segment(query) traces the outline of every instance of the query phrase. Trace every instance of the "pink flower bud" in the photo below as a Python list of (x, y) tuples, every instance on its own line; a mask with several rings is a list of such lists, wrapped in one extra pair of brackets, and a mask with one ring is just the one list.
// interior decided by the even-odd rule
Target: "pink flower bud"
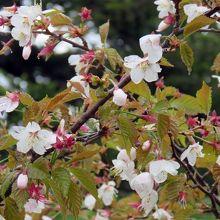
[(85, 124), (84, 124), (80, 127), (80, 131), (85, 132), (87, 132), (91, 129)]
[(25, 174), (21, 174), (23, 173), (19, 174), (18, 178), (17, 179), (17, 187), (20, 189), (25, 189), (27, 187), (28, 181), (28, 176)]
[(166, 21), (162, 20), (158, 26), (157, 30), (155, 31), (160, 32), (161, 32), (167, 29), (167, 28), (171, 25), (164, 22)]
[(48, 45), (41, 50), (38, 54), (37, 58), (40, 59), (40, 57), (45, 56), (51, 55), (52, 54), (54, 49), (56, 45), (57, 44), (51, 44), (53, 45)]
[(79, 14), (81, 18), (82, 21), (91, 20), (92, 19), (91, 14), (91, 10), (90, 10), (85, 7), (84, 6), (81, 10), (81, 12)]
[(31, 46), (26, 46), (23, 48), (23, 52), (22, 55), (25, 60), (28, 60), (29, 56), (30, 58), (31, 50)]
[(148, 151), (150, 148), (151, 144), (152, 143), (148, 140), (144, 142), (142, 148), (143, 151)]
[(126, 103), (127, 98), (127, 94), (125, 93), (124, 92), (122, 89), (115, 89), (113, 93), (113, 101), (116, 105), (121, 106), (125, 105)]
[(0, 26), (1, 26), (8, 22), (8, 19), (6, 19), (2, 17), (0, 17)]

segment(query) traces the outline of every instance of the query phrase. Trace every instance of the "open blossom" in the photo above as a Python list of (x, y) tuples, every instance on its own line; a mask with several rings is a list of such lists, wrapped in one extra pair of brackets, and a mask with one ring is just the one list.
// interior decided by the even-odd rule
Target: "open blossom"
[(191, 22), (193, 20), (197, 17), (203, 14), (209, 10), (210, 9), (204, 6), (199, 6), (196, 4), (186, 4), (188, 5), (184, 5), (184, 12), (187, 16), (187, 23)]
[(171, 0), (157, 0), (153, 2), (155, 3), (154, 4), (158, 5), (157, 8), (157, 9), (159, 12), (159, 18), (164, 18), (170, 14), (174, 15), (176, 12), (175, 6), (173, 1)]
[(29, 199), (25, 205), (24, 204), (25, 212), (30, 213), (41, 213), (42, 211), (45, 207), (44, 203), (40, 201), (38, 201), (34, 199)]
[(167, 179), (167, 175), (170, 174), (174, 176), (177, 175), (178, 171), (176, 170), (180, 168), (180, 167), (179, 163), (175, 161), (170, 160), (166, 160), (162, 159), (163, 160), (152, 161), (150, 162), (149, 167), (149, 171), (153, 176), (154, 180), (158, 183), (162, 183), (163, 182)]
[(0, 113), (5, 111), (6, 112), (11, 112), (13, 111), (18, 107), (19, 103), (19, 93), (15, 92), (9, 93), (10, 92), (6, 92), (6, 96), (0, 97)]
[(86, 196), (84, 200), (84, 204), (87, 209), (92, 210), (94, 209), (96, 203), (96, 199), (94, 198), (95, 197), (90, 194), (86, 195)]
[(151, 174), (147, 172), (143, 172), (132, 179), (130, 183), (131, 188), (136, 191), (140, 198), (144, 198), (147, 193), (152, 191), (154, 186), (154, 181)]
[(143, 79), (147, 81), (148, 82), (156, 81), (158, 78), (158, 73), (162, 71), (161, 70), (160, 65), (155, 62), (158, 62), (162, 57), (162, 48), (160, 45), (160, 39), (161, 35), (159, 34), (153, 34), (149, 35), (146, 35), (139, 39), (140, 47), (144, 55), (144, 57), (142, 58), (136, 55), (131, 55), (124, 58), (124, 66), (132, 70), (130, 72), (131, 80), (136, 84), (140, 83)]
[(125, 105), (126, 103), (127, 98), (127, 94), (121, 89), (120, 88), (116, 88), (113, 93), (113, 101), (116, 105), (121, 106)]
[(116, 188), (115, 190), (115, 185), (116, 185), (114, 181), (109, 181), (107, 184), (105, 183), (104, 182), (98, 190), (98, 196), (103, 202), (105, 206), (107, 206), (111, 205), (114, 197), (118, 192)]
[(124, 149), (120, 150), (120, 151), (117, 156), (117, 159), (113, 160), (112, 162), (114, 166), (113, 168), (115, 171), (117, 173), (115, 174), (120, 176), (122, 180), (125, 180), (130, 181), (136, 176), (134, 168), (135, 168), (135, 164), (134, 161), (136, 157), (136, 152), (135, 148), (132, 148), (130, 154), (130, 158), (128, 155), (126, 150)]
[(158, 200), (158, 195), (157, 191), (153, 190), (149, 192), (147, 192), (147, 194), (142, 198), (141, 205), (141, 206), (144, 211), (144, 215), (146, 216), (150, 215), (149, 214), (156, 205)]
[(204, 157), (204, 154), (202, 152), (203, 146), (200, 145), (199, 142), (195, 143), (191, 145), (189, 145), (189, 147), (182, 153), (180, 158), (182, 162), (186, 157), (188, 161), (191, 166), (193, 166), (197, 163), (196, 162), (197, 157)]
[(154, 219), (163, 220), (163, 219), (166, 220), (172, 220), (173, 218), (174, 217), (169, 214), (171, 213), (169, 213), (165, 210), (161, 208), (160, 208), (156, 210), (152, 215)]
[[(78, 76), (75, 76), (68, 81), (70, 82), (67, 82), (67, 87), (72, 87), (71, 90), (73, 92), (81, 93), (82, 97), (86, 98), (89, 97), (90, 97), (90, 88), (89, 84), (86, 80), (84, 76), (80, 75), (76, 75)], [(78, 85), (74, 87), (74, 83), (78, 84)]]
[(19, 174), (18, 178), (17, 179), (17, 187), (20, 189), (25, 189), (27, 187), (28, 183), (28, 178), (27, 174), (21, 174), (23, 173)]
[(56, 135), (55, 135), (50, 131), (45, 129), (41, 129), (39, 125), (35, 122), (29, 122), (26, 127), (20, 126), (13, 126), (11, 131), (9, 132), (17, 141), (18, 139), (17, 146), (17, 151), (21, 152), (22, 153), (26, 153), (30, 150), (33, 149), (37, 154), (42, 155), (46, 152), (47, 149), (52, 148), (52, 144), (56, 143)]

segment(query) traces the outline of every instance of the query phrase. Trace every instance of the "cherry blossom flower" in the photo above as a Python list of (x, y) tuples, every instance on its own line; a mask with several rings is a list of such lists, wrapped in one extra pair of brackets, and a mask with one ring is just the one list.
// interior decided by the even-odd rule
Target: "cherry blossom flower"
[(213, 111), (211, 116), (210, 121), (214, 126), (220, 126), (220, 116), (217, 115), (216, 111)]
[(160, 183), (164, 182), (167, 178), (168, 173), (174, 176), (177, 175), (178, 171), (176, 170), (179, 169), (180, 166), (178, 162), (170, 160), (166, 160), (162, 159), (163, 160), (152, 161), (150, 162), (149, 167), (149, 171), (153, 176), (154, 180), (158, 183)]
[(20, 126), (13, 126), (11, 131), (9, 132), (17, 141), (18, 139), (17, 146), (17, 151), (21, 152), (22, 153), (26, 153), (30, 150), (33, 149), (37, 154), (42, 155), (46, 152), (47, 149), (52, 148), (52, 144), (56, 144), (56, 135), (55, 135), (50, 131), (45, 129), (41, 129), (39, 125), (35, 122), (29, 122), (26, 127)]
[(103, 202), (105, 206), (107, 206), (111, 205), (114, 197), (118, 192), (116, 188), (115, 190), (115, 185), (116, 185), (114, 181), (109, 181), (107, 184), (105, 183), (104, 182), (98, 190), (98, 196)]
[(91, 20), (92, 19), (91, 15), (91, 11), (93, 11), (86, 8), (87, 7), (82, 7), (81, 12), (79, 14), (81, 18), (82, 22), (83, 21)]
[(144, 142), (142, 146), (142, 150), (144, 151), (148, 151), (150, 149), (151, 145), (151, 144), (150, 140), (148, 140)]
[(204, 157), (204, 154), (202, 152), (203, 146), (200, 145), (199, 142), (195, 143), (191, 145), (189, 145), (189, 147), (182, 153), (180, 158), (182, 162), (186, 157), (188, 161), (191, 166), (193, 166), (197, 163), (196, 162), (197, 157)]
[(167, 211), (162, 208), (160, 208), (156, 210), (152, 215), (154, 219), (158, 219), (161, 220), (165, 219), (168, 220), (172, 220), (173, 218), (174, 217), (170, 215)]
[(154, 181), (151, 174), (147, 172), (143, 172), (135, 177), (130, 181), (130, 185), (133, 190), (135, 190), (142, 200), (142, 198), (144, 198), (147, 193), (153, 191)]
[(157, 0), (153, 2), (155, 3), (154, 4), (158, 5), (157, 8), (157, 9), (159, 12), (159, 18), (164, 18), (170, 14), (174, 15), (176, 12), (175, 6), (173, 1), (171, 0)]
[(178, 201), (183, 208), (187, 207), (186, 206), (187, 197), (187, 193), (183, 191), (184, 192), (179, 192)]
[(166, 17), (165, 16), (164, 20), (162, 20), (158, 26), (157, 30), (155, 31), (160, 32), (161, 32), (167, 29), (169, 26), (174, 24), (175, 23), (175, 19), (174, 15), (170, 15)]
[[(68, 81), (70, 82), (67, 82), (67, 87), (71, 87), (71, 90), (72, 92), (81, 93), (82, 97), (85, 98), (90, 97), (90, 88), (89, 83), (85, 80), (84, 76), (78, 75), (76, 76), (75, 76)], [(76, 83), (80, 85), (75, 87), (74, 88), (73, 84)]]
[(121, 89), (120, 88), (116, 88), (113, 93), (113, 101), (116, 105), (120, 106), (124, 106), (126, 103), (127, 98), (127, 94)]
[(197, 17), (203, 14), (209, 10), (207, 7), (203, 6), (199, 6), (196, 4), (186, 4), (188, 5), (184, 5), (184, 13), (188, 16), (187, 19), (187, 23), (191, 22), (193, 20)]
[(161, 35), (159, 34), (150, 34), (152, 35), (147, 35), (141, 38), (140, 39), (139, 41), (141, 49), (144, 55), (144, 57), (142, 58), (136, 55), (131, 55), (124, 58), (124, 66), (132, 70), (130, 72), (131, 80), (136, 84), (140, 83), (143, 79), (147, 81), (148, 82), (156, 81), (158, 78), (158, 73), (162, 71), (161, 70), (160, 65), (155, 62), (159, 61), (162, 57), (162, 48), (160, 45), (160, 39)]
[(21, 173), (21, 175), (20, 173), (17, 179), (17, 186), (19, 189), (23, 189), (27, 188), (28, 182), (28, 178), (27, 174), (25, 174)]
[(220, 167), (220, 154), (217, 158), (216, 162)]
[(191, 128), (196, 127), (194, 126), (198, 125), (198, 118), (196, 117), (191, 117), (191, 116), (187, 118), (187, 125)]
[(29, 199), (25, 205), (24, 204), (25, 212), (30, 213), (41, 213), (42, 211), (45, 207), (44, 203), (40, 201), (38, 201), (34, 199)]
[(155, 206), (158, 200), (158, 194), (155, 190), (151, 190), (153, 191), (147, 192), (147, 194), (142, 198), (141, 205), (142, 209), (144, 210), (145, 216), (148, 216), (149, 214)]
[(28, 192), (31, 198), (35, 199), (36, 200), (40, 200), (38, 201), (44, 202), (45, 200), (45, 198), (43, 194), (42, 193), (42, 186), (32, 183), (30, 187), (28, 188)]
[(92, 210), (94, 209), (96, 203), (96, 199), (94, 198), (95, 197), (90, 194), (86, 195), (86, 196), (84, 200), (84, 204), (87, 209)]
[(52, 146), (55, 146), (53, 147), (59, 150), (68, 149), (70, 149), (75, 143), (75, 141), (71, 134), (68, 134), (64, 127), (65, 125), (65, 120), (63, 119), (61, 120), (56, 132), (55, 131), (56, 137), (56, 143)]
[(13, 111), (18, 107), (19, 103), (19, 93), (17, 92), (11, 92), (13, 93), (6, 92), (6, 96), (0, 97), (0, 113), (5, 111), (6, 112), (11, 112)]
[(77, 74), (81, 73), (82, 72), (87, 72), (87, 68), (88, 64), (90, 64), (94, 61), (95, 57), (95, 52), (93, 51), (87, 51), (87, 52), (81, 55), (71, 55), (68, 59), (68, 61), (71, 66), (75, 66), (75, 70)]
[(31, 51), (31, 47), (29, 44), (28, 46), (24, 46), (22, 53), (22, 58), (23, 56), (24, 60), (28, 60), (29, 56), (30, 58)]
[(124, 149), (120, 150), (117, 156), (117, 159), (113, 160), (112, 162), (114, 166), (113, 169), (116, 173), (116, 175), (119, 175), (123, 181), (124, 180), (131, 181), (136, 175), (134, 170), (135, 166), (134, 161), (136, 157), (136, 152), (135, 148), (132, 148), (130, 154), (130, 158), (128, 155), (126, 150)]

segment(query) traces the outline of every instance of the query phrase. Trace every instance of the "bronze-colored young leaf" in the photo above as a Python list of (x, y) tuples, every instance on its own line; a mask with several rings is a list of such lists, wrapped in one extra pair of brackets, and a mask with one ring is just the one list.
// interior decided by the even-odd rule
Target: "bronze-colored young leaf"
[(51, 20), (50, 21), (51, 25), (56, 26), (68, 25), (72, 23), (72, 19), (71, 18), (67, 16), (62, 13), (58, 13), (60, 14), (54, 14), (51, 16)]
[(123, 61), (121, 57), (118, 53), (116, 49), (112, 48), (105, 48), (104, 50), (106, 54), (108, 60), (112, 69), (115, 70), (117, 66), (117, 65), (121, 66), (123, 62)]
[(108, 21), (99, 27), (99, 31), (101, 39), (101, 41), (104, 45), (105, 44), (108, 36), (110, 23), (109, 20)]

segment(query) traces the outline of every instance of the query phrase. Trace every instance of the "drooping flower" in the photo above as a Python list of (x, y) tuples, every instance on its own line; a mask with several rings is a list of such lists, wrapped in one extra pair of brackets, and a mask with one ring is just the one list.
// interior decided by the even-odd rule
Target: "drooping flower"
[(17, 141), (18, 139), (17, 146), (17, 151), (21, 152), (22, 153), (26, 153), (30, 150), (33, 149), (37, 154), (42, 155), (46, 152), (47, 149), (52, 148), (52, 144), (56, 143), (56, 135), (54, 134), (50, 131), (45, 129), (41, 129), (39, 125), (35, 122), (29, 122), (26, 127), (20, 126), (13, 126), (11, 131), (9, 132)]
[(130, 158), (128, 155), (126, 150), (124, 149), (120, 150), (120, 151), (117, 156), (117, 159), (116, 159), (112, 161), (113, 165), (114, 165), (113, 170), (115, 170), (116, 175), (119, 175), (123, 181), (124, 180), (131, 181), (136, 175), (134, 170), (135, 166), (134, 161), (136, 157), (136, 152), (135, 148), (132, 148), (130, 154)]
[(186, 4), (188, 5), (184, 5), (184, 12), (187, 16), (187, 23), (191, 22), (193, 20), (197, 17), (203, 14), (209, 10), (210, 9), (204, 6), (199, 6), (196, 4)]
[(182, 153), (180, 158), (182, 162), (186, 157), (188, 161), (191, 166), (194, 166), (196, 163), (197, 157), (204, 157), (204, 154), (202, 152), (203, 146), (200, 145), (199, 142), (195, 143), (191, 145), (189, 145), (189, 147)]
[(18, 92), (11, 92), (13, 93), (6, 92), (6, 96), (0, 97), (0, 113), (5, 111), (6, 112), (11, 112), (13, 111), (18, 107), (19, 103), (20, 96)]
[(22, 53), (22, 58), (23, 56), (24, 60), (28, 60), (29, 56), (30, 58), (31, 50), (31, 46), (29, 45), (25, 46), (24, 47)]
[(135, 190), (140, 197), (141, 199), (145, 197), (148, 193), (152, 191), (154, 186), (154, 181), (151, 174), (147, 172), (143, 172), (135, 177), (130, 181), (130, 185), (133, 190)]
[(25, 212), (30, 213), (41, 213), (42, 211), (45, 207), (44, 203), (40, 201), (38, 201), (34, 199), (29, 199), (24, 206)]
[(94, 209), (96, 203), (96, 199), (94, 198), (95, 197), (90, 194), (86, 195), (86, 196), (84, 200), (84, 204), (87, 209), (92, 210)]
[(23, 189), (27, 188), (28, 182), (28, 178), (27, 174), (25, 174), (21, 173), (21, 175), (20, 173), (17, 179), (17, 186), (19, 189)]
[(153, 190), (149, 192), (142, 198), (141, 205), (142, 209), (144, 210), (145, 216), (148, 216), (149, 214), (155, 206), (158, 200), (158, 193), (154, 190)]
[(176, 12), (175, 6), (173, 1), (171, 0), (158, 0), (154, 1), (154, 4), (158, 5), (157, 8), (157, 9), (159, 12), (159, 18), (163, 19), (164, 18), (170, 14), (174, 15)]
[(98, 196), (103, 202), (105, 206), (107, 206), (111, 205), (113, 200), (114, 196), (116, 196), (118, 192), (116, 188), (115, 189), (115, 185), (116, 185), (114, 181), (109, 181), (107, 184), (105, 183), (104, 182), (98, 190)]
[(81, 12), (79, 14), (81, 18), (82, 22), (83, 21), (91, 20), (92, 19), (91, 15), (91, 11), (93, 11), (86, 8), (87, 7), (82, 7)]
[(176, 170), (179, 169), (180, 166), (178, 162), (170, 160), (166, 160), (162, 159), (163, 160), (151, 161), (149, 165), (149, 170), (150, 174), (152, 174), (155, 181), (155, 182), (160, 183), (164, 182), (167, 178), (167, 175), (170, 174), (174, 176), (177, 175), (178, 171)]
[(85, 77), (81, 75), (77, 75), (70, 79), (67, 83), (67, 87), (71, 87), (71, 91), (74, 92), (81, 93), (82, 97), (86, 98), (89, 97), (90, 97), (90, 88), (89, 84), (85, 79)]
[(113, 93), (113, 101), (116, 105), (120, 106), (124, 106), (126, 103), (127, 98), (127, 94), (121, 89), (120, 88), (116, 88)]
[(173, 216), (164, 209), (162, 208), (160, 208), (156, 210), (152, 215), (154, 219), (163, 220), (163, 219), (168, 220), (172, 220), (173, 218)]
[(158, 62), (162, 57), (162, 48), (160, 45), (160, 39), (161, 35), (155, 34), (150, 34), (152, 35), (147, 35), (141, 38), (140, 39), (139, 41), (141, 49), (144, 55), (144, 57), (142, 58), (136, 55), (131, 55), (124, 58), (124, 66), (130, 69), (130, 72), (131, 80), (136, 84), (140, 83), (143, 79), (147, 81), (148, 82), (156, 81), (158, 78), (158, 73), (162, 71), (161, 70), (160, 65), (155, 62)]
[(161, 32), (167, 29), (169, 26), (174, 24), (175, 22), (175, 17), (174, 15), (170, 15), (166, 17), (165, 16), (164, 20), (162, 20), (158, 26), (157, 30), (155, 31), (160, 32)]

